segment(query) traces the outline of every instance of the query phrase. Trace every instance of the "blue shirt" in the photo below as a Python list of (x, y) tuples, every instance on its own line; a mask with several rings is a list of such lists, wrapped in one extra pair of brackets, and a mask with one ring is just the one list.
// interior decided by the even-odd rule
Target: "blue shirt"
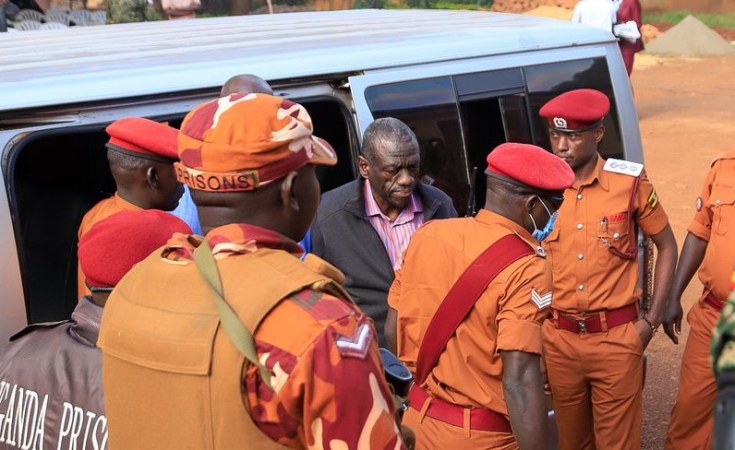
[(184, 192), (180, 199), (177, 207), (171, 213), (175, 216), (186, 222), (195, 234), (199, 235), (203, 235), (202, 229), (198, 215), (197, 208), (191, 197), (190, 189), (185, 184), (184, 188)]

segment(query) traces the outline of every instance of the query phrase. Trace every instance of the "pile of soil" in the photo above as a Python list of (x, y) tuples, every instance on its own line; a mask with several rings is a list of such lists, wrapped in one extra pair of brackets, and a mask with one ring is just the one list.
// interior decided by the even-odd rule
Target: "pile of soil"
[(735, 47), (716, 32), (709, 28), (696, 18), (690, 15), (647, 45), (646, 51), (652, 54), (657, 55), (690, 57), (717, 56), (735, 54)]

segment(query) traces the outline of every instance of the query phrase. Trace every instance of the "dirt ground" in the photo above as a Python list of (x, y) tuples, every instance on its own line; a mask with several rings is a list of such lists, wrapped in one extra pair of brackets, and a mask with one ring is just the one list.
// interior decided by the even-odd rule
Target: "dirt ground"
[[(695, 202), (712, 159), (721, 152), (735, 149), (735, 115), (732, 110), (735, 103), (735, 57), (696, 59), (661, 59), (641, 54), (636, 61), (632, 81), (637, 103), (647, 170), (669, 215), (679, 246), (683, 243), (687, 226), (695, 210)], [(674, 402), (678, 384), (678, 373), (688, 327), (685, 322), (679, 345), (673, 345), (661, 331), (647, 349), (649, 361), (646, 387), (644, 393), (644, 449), (657, 450), (663, 448), (671, 408)], [(693, 304), (702, 288), (695, 276), (683, 299), (685, 312)]]

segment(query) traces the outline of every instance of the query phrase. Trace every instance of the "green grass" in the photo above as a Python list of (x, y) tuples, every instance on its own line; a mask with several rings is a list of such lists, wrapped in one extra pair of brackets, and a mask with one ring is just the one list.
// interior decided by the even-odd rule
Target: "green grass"
[(434, 7), (436, 9), (461, 10), (477, 10), (481, 7), (477, 4), (464, 4), (454, 3), (447, 1), (443, 1), (439, 0), (441, 1), (437, 1)]
[[(724, 13), (720, 14), (714, 13), (694, 13), (693, 15), (709, 27), (725, 28), (730, 29), (735, 29), (735, 13)], [(691, 13), (684, 11), (670, 11), (672, 12), (654, 13), (643, 13), (643, 19), (644, 23), (664, 23), (677, 24)]]

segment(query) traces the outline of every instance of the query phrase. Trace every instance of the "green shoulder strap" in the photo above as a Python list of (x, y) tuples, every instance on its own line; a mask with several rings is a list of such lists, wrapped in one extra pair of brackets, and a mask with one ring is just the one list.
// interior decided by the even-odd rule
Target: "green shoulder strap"
[(269, 370), (258, 360), (255, 348), (254, 338), (224, 298), (221, 280), (217, 265), (210, 247), (204, 239), (194, 253), (194, 259), (199, 272), (212, 291), (220, 316), (220, 321), (225, 332), (233, 344), (248, 361), (259, 369), (261, 377), (269, 388), (271, 376)]

